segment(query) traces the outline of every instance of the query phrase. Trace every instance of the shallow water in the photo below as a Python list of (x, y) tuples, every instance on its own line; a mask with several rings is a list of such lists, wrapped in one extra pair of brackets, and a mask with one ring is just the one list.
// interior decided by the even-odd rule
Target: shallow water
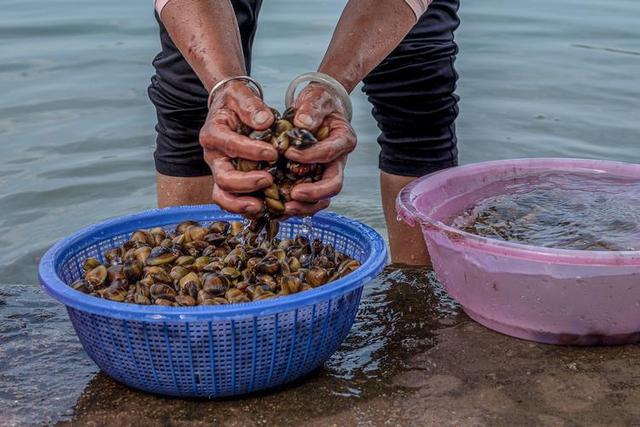
[[(363, 398), (395, 391), (385, 382), (406, 368), (407, 355), (432, 347), (436, 341), (435, 333), (437, 329), (450, 326), (460, 319), (458, 305), (445, 294), (432, 273), (421, 269), (388, 268), (379, 278), (366, 287), (357, 319), (351, 334), (339, 350), (326, 364), (322, 370), (312, 375), (314, 385), (308, 387), (310, 392), (321, 386), (323, 398), (334, 400), (340, 397)], [(97, 368), (84, 353), (74, 334), (63, 307), (49, 300), (36, 287), (21, 285), (10, 285), (0, 295), (0, 359), (2, 363), (0, 401), (4, 409), (0, 422), (11, 424), (50, 422), (71, 418), (74, 414), (74, 406), (101, 390), (94, 384), (104, 382)], [(349, 405), (348, 400), (340, 405)]]
[(453, 225), (468, 232), (491, 238), (549, 248), (601, 251), (640, 251), (640, 181), (605, 175), (554, 172), (534, 176), (524, 176), (514, 181), (492, 184), (501, 194), (481, 200), (452, 221)]
[[(83, 401), (105, 382), (75, 339), (63, 309), (39, 291), (36, 282), (37, 263), (42, 253), (56, 240), (90, 223), (154, 206), (153, 136), (154, 113), (145, 93), (152, 70), (150, 63), (159, 46), (149, 2), (78, 0), (5, 0), (0, 18), (0, 256), (0, 288), (4, 295), (0, 304), (0, 407), (11, 422), (50, 422), (72, 416), (76, 400)], [(465, 2), (461, 11), (463, 24), (457, 36), (462, 52), (459, 59), (461, 114), (458, 124), (462, 162), (530, 156), (562, 156), (600, 158), (640, 162), (638, 145), (640, 84), (640, 27), (636, 24), (640, 6), (635, 0), (507, 2), (488, 0), (481, 2)], [(294, 0), (265, 0), (256, 42), (253, 74), (265, 84), (267, 102), (281, 107), (284, 89), (293, 76), (316, 67), (344, 0), (301, 2)], [(378, 199), (376, 127), (363, 94), (354, 94), (355, 127), (359, 135), (359, 148), (350, 158), (344, 192), (333, 202), (333, 209), (385, 231)], [(356, 393), (358, 383), (349, 378), (351, 359), (368, 367), (367, 355), (342, 351), (333, 358), (328, 372), (344, 372), (343, 387), (331, 380), (326, 384), (332, 392)], [(392, 312), (367, 339), (380, 347), (377, 354), (387, 354), (380, 337), (398, 325)], [(376, 370), (363, 369), (366, 384), (384, 377)], [(353, 340), (362, 334), (356, 327)], [(399, 329), (397, 337), (410, 333)]]

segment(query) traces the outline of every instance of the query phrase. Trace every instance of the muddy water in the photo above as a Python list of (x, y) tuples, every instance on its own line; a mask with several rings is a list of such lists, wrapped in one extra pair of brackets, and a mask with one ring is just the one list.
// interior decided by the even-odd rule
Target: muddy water
[(284, 414), (283, 408), (300, 407), (299, 417), (317, 416), (350, 408), (354, 399), (368, 399), (388, 394), (404, 393), (404, 388), (392, 385), (392, 379), (408, 367), (409, 357), (437, 345), (437, 331), (457, 323), (462, 317), (456, 304), (444, 294), (433, 273), (426, 270), (390, 267), (379, 278), (367, 286), (356, 322), (349, 337), (339, 350), (324, 366), (309, 377), (279, 391), (225, 403), (206, 403), (160, 398), (127, 389), (102, 374), (84, 353), (76, 338), (63, 308), (32, 287), (18, 285), (6, 287), (0, 297), (0, 358), (2, 365), (0, 403), (4, 408), (1, 421), (8, 424), (50, 423), (81, 418), (89, 411), (112, 411), (115, 400), (119, 406), (132, 397), (137, 402), (122, 406), (123, 411), (142, 411), (152, 419), (163, 413), (197, 410), (201, 416), (214, 407), (222, 411), (218, 416), (223, 419), (223, 412), (268, 395), (285, 406), (266, 409), (260, 416), (275, 422)]

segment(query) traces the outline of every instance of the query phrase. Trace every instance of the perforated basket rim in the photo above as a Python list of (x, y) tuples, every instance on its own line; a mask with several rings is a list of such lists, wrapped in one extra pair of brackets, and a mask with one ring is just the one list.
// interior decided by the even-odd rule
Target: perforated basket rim
[[(369, 254), (358, 269), (345, 277), (318, 288), (287, 296), (256, 302), (211, 306), (179, 307), (149, 306), (109, 301), (78, 292), (66, 284), (57, 273), (57, 268), (70, 257), (70, 247), (85, 248), (114, 236), (139, 229), (172, 224), (191, 219), (199, 221), (229, 221), (242, 220), (241, 216), (226, 212), (213, 205), (177, 207), (150, 210), (111, 219), (86, 227), (54, 244), (44, 255), (39, 266), (39, 281), (45, 292), (55, 299), (69, 307), (83, 311), (119, 319), (147, 321), (152, 322), (178, 321), (182, 322), (245, 318), (251, 316), (265, 316), (325, 301), (362, 286), (377, 276), (387, 263), (388, 256), (384, 239), (374, 229), (350, 218), (331, 212), (322, 212), (314, 215), (314, 226), (359, 240)], [(285, 223), (298, 224), (303, 223), (300, 218), (290, 218)]]

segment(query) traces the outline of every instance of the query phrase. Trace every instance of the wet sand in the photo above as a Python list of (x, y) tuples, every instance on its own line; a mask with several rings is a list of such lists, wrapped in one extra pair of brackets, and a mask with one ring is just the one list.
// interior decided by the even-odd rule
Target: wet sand
[[(29, 295), (4, 295), (0, 302), (0, 325), (5, 333), (0, 361), (0, 425), (25, 425), (44, 424), (104, 426), (166, 425), (185, 426), (212, 425), (235, 426), (288, 425), (541, 425), (630, 425), (640, 423), (640, 368), (636, 366), (640, 353), (639, 346), (584, 348), (541, 345), (511, 338), (490, 331), (468, 319), (442, 290), (432, 272), (396, 267), (388, 268), (382, 276), (367, 287), (355, 325), (343, 346), (322, 368), (305, 378), (279, 389), (243, 398), (214, 401), (165, 398), (129, 389), (101, 373), (84, 353), (74, 335), (63, 309), (40, 293)], [(40, 305), (39, 316), (18, 319), (17, 314), (25, 310), (26, 300), (32, 305)]]
[(640, 352), (636, 346), (593, 349), (560, 348), (534, 344), (509, 338), (489, 331), (465, 318), (437, 332), (432, 349), (407, 352), (398, 362), (403, 367), (399, 372), (357, 385), (363, 392), (361, 396), (345, 396), (334, 390), (325, 372), (321, 371), (297, 384), (275, 392), (233, 401), (209, 402), (166, 399), (132, 391), (100, 374), (89, 385), (75, 407), (73, 420), (60, 425), (111, 425), (116, 426), (149, 424), (196, 426), (205, 425), (242, 426), (281, 425), (337, 426), (352, 425), (410, 425), (414, 426), (435, 425), (473, 426), (478, 425), (637, 425), (640, 420), (640, 392), (638, 388), (640, 373), (637, 363)]

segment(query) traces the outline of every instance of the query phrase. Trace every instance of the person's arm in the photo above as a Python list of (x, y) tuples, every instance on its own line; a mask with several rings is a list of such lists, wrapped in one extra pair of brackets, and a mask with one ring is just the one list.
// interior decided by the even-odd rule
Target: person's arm
[(319, 68), (319, 71), (330, 75), (340, 81), (348, 92), (351, 92), (360, 81), (394, 50), (416, 23), (416, 13), (406, 0), (350, 0), (346, 6), (334, 32), (331, 42)]
[(208, 91), (221, 79), (246, 74), (239, 29), (235, 14), (229, 0), (173, 0), (156, 4), (161, 20), (173, 41)]
[[(400, 43), (415, 24), (417, 19), (425, 10), (430, 1), (426, 0), (350, 0), (346, 6), (337, 25), (330, 44), (318, 70), (333, 77), (341, 83), (349, 93), (374, 68)], [(298, 126), (314, 130), (324, 124), (331, 129), (330, 136), (316, 145), (305, 150), (289, 149), (285, 155), (292, 160), (304, 163), (329, 163), (323, 179), (313, 184), (302, 184), (295, 187), (291, 193), (294, 200), (287, 205), (287, 214), (305, 213), (312, 214), (316, 207), (325, 207), (327, 203), (311, 205), (308, 204), (327, 199), (339, 193), (342, 187), (343, 169), (346, 163), (346, 156), (356, 147), (356, 136), (344, 115), (344, 110), (334, 93), (322, 84), (311, 83), (302, 90), (295, 101), (297, 112), (294, 122)]]
[[(254, 92), (242, 81), (232, 81), (216, 91), (216, 96), (212, 101), (207, 119), (200, 133), (200, 142), (203, 147), (205, 160), (211, 168), (214, 180), (213, 201), (227, 210), (250, 215), (257, 215), (262, 210), (262, 202), (256, 198), (235, 195), (239, 193), (249, 193), (268, 187), (272, 184), (272, 177), (267, 171), (253, 171), (245, 173), (234, 170), (229, 159), (237, 157), (258, 161), (262, 160), (271, 161), (277, 159), (277, 151), (269, 144), (259, 141), (254, 141), (236, 132), (240, 121), (254, 129), (267, 129), (274, 120), (272, 112)], [(246, 74), (239, 29), (234, 11), (229, 0), (160, 0), (156, 5), (163, 23), (173, 41), (199, 78), (208, 92), (221, 80)]]

